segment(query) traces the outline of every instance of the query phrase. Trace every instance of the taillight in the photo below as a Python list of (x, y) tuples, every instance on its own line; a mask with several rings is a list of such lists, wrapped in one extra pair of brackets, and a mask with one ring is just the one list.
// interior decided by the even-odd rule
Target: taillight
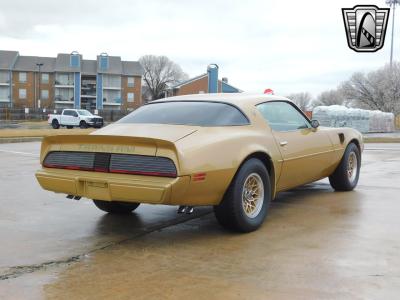
[(177, 174), (174, 162), (171, 159), (163, 157), (146, 156), (134, 155), (136, 156), (121, 154), (112, 154), (110, 162), (110, 172), (115, 173), (120, 173), (142, 175), (154, 176), (171, 177), (176, 177)]
[(147, 156), (126, 154), (96, 153), (86, 152), (59, 151), (54, 151), (47, 154), (47, 155), (43, 162), (43, 166), (47, 168), (52, 168), (89, 171), (99, 172), (129, 174), (150, 176), (169, 177), (173, 178), (177, 177), (177, 171), (174, 163), (171, 159), (164, 157)]
[(85, 152), (79, 152), (79, 156), (77, 152), (61, 152), (55, 151), (48, 154), (44, 160), (43, 165), (44, 167), (51, 168), (69, 169), (76, 170), (84, 170), (89, 171), (93, 170), (94, 161), (95, 153)]

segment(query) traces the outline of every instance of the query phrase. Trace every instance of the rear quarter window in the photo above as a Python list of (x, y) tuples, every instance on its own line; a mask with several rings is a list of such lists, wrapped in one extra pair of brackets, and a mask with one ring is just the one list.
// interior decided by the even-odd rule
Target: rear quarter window
[(249, 121), (242, 111), (232, 105), (219, 102), (193, 101), (169, 101), (153, 103), (143, 106), (121, 119), (118, 123), (142, 123), (165, 124), (203, 126), (231, 126), (248, 125)]

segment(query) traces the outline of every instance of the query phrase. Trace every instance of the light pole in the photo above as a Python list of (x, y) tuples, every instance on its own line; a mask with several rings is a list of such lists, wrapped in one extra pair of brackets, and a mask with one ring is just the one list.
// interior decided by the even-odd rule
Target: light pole
[(43, 65), (43, 63), (36, 63), (36, 66), (38, 66), (38, 74), (39, 78), (38, 83), (38, 94), (37, 105), (34, 105), (38, 107), (36, 108), (40, 108), (40, 102), (41, 94), (40, 96), (41, 90), (41, 68)]
[(400, 4), (400, 0), (386, 0), (386, 4), (388, 4), (393, 10), (392, 25), (391, 42), (390, 62), (390, 68), (392, 68), (393, 56), (393, 48), (394, 32), (395, 16), (395, 12), (396, 4)]

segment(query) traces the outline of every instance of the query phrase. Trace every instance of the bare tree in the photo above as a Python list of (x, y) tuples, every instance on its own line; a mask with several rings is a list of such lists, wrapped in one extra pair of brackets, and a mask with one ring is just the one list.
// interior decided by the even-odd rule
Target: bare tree
[(287, 98), (288, 98), (294, 102), (302, 111), (305, 111), (309, 109), (310, 107), (311, 101), (311, 97), (310, 93), (306, 92), (303, 92), (299, 93), (294, 93), (287, 96)]
[(179, 82), (188, 78), (187, 74), (183, 72), (180, 66), (172, 61), (168, 57), (164, 56), (146, 55), (140, 58), (139, 61), (144, 69), (144, 75), (143, 77), (147, 92), (149, 94), (147, 98), (153, 100), (158, 99), (164, 97), (165, 92), (168, 87)]
[(345, 99), (340, 89), (333, 89), (335, 90), (330, 90), (322, 92), (313, 103), (314, 106), (325, 105), (325, 106), (334, 105), (344, 105), (345, 103)]
[(389, 64), (375, 71), (370, 72), (366, 75), (362, 73), (354, 73), (351, 78), (343, 83), (340, 87), (347, 100), (352, 102), (352, 105), (362, 108), (383, 110), (381, 111), (392, 112), (396, 113), (400, 112), (400, 63), (394, 61), (391, 69)]

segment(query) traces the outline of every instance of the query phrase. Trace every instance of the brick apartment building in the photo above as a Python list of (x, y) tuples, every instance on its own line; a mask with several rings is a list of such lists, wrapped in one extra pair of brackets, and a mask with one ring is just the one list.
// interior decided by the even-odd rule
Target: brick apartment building
[(16, 51), (0, 51), (0, 107), (27, 108), (73, 108), (96, 109), (122, 109), (136, 108), (142, 104), (142, 93), (141, 88), (143, 69), (138, 61), (122, 61), (121, 57), (108, 55), (103, 53), (98, 56), (96, 60), (83, 59), (79, 53), (75, 52), (68, 54), (58, 54), (56, 58), (50, 57), (22, 56)]
[(215, 64), (210, 64), (207, 69), (207, 73), (205, 73), (170, 87), (167, 92), (167, 96), (175, 96), (192, 94), (205, 93), (237, 93), (243, 91), (228, 83), (228, 79), (226, 78), (218, 79), (218, 75), (219, 67)]

